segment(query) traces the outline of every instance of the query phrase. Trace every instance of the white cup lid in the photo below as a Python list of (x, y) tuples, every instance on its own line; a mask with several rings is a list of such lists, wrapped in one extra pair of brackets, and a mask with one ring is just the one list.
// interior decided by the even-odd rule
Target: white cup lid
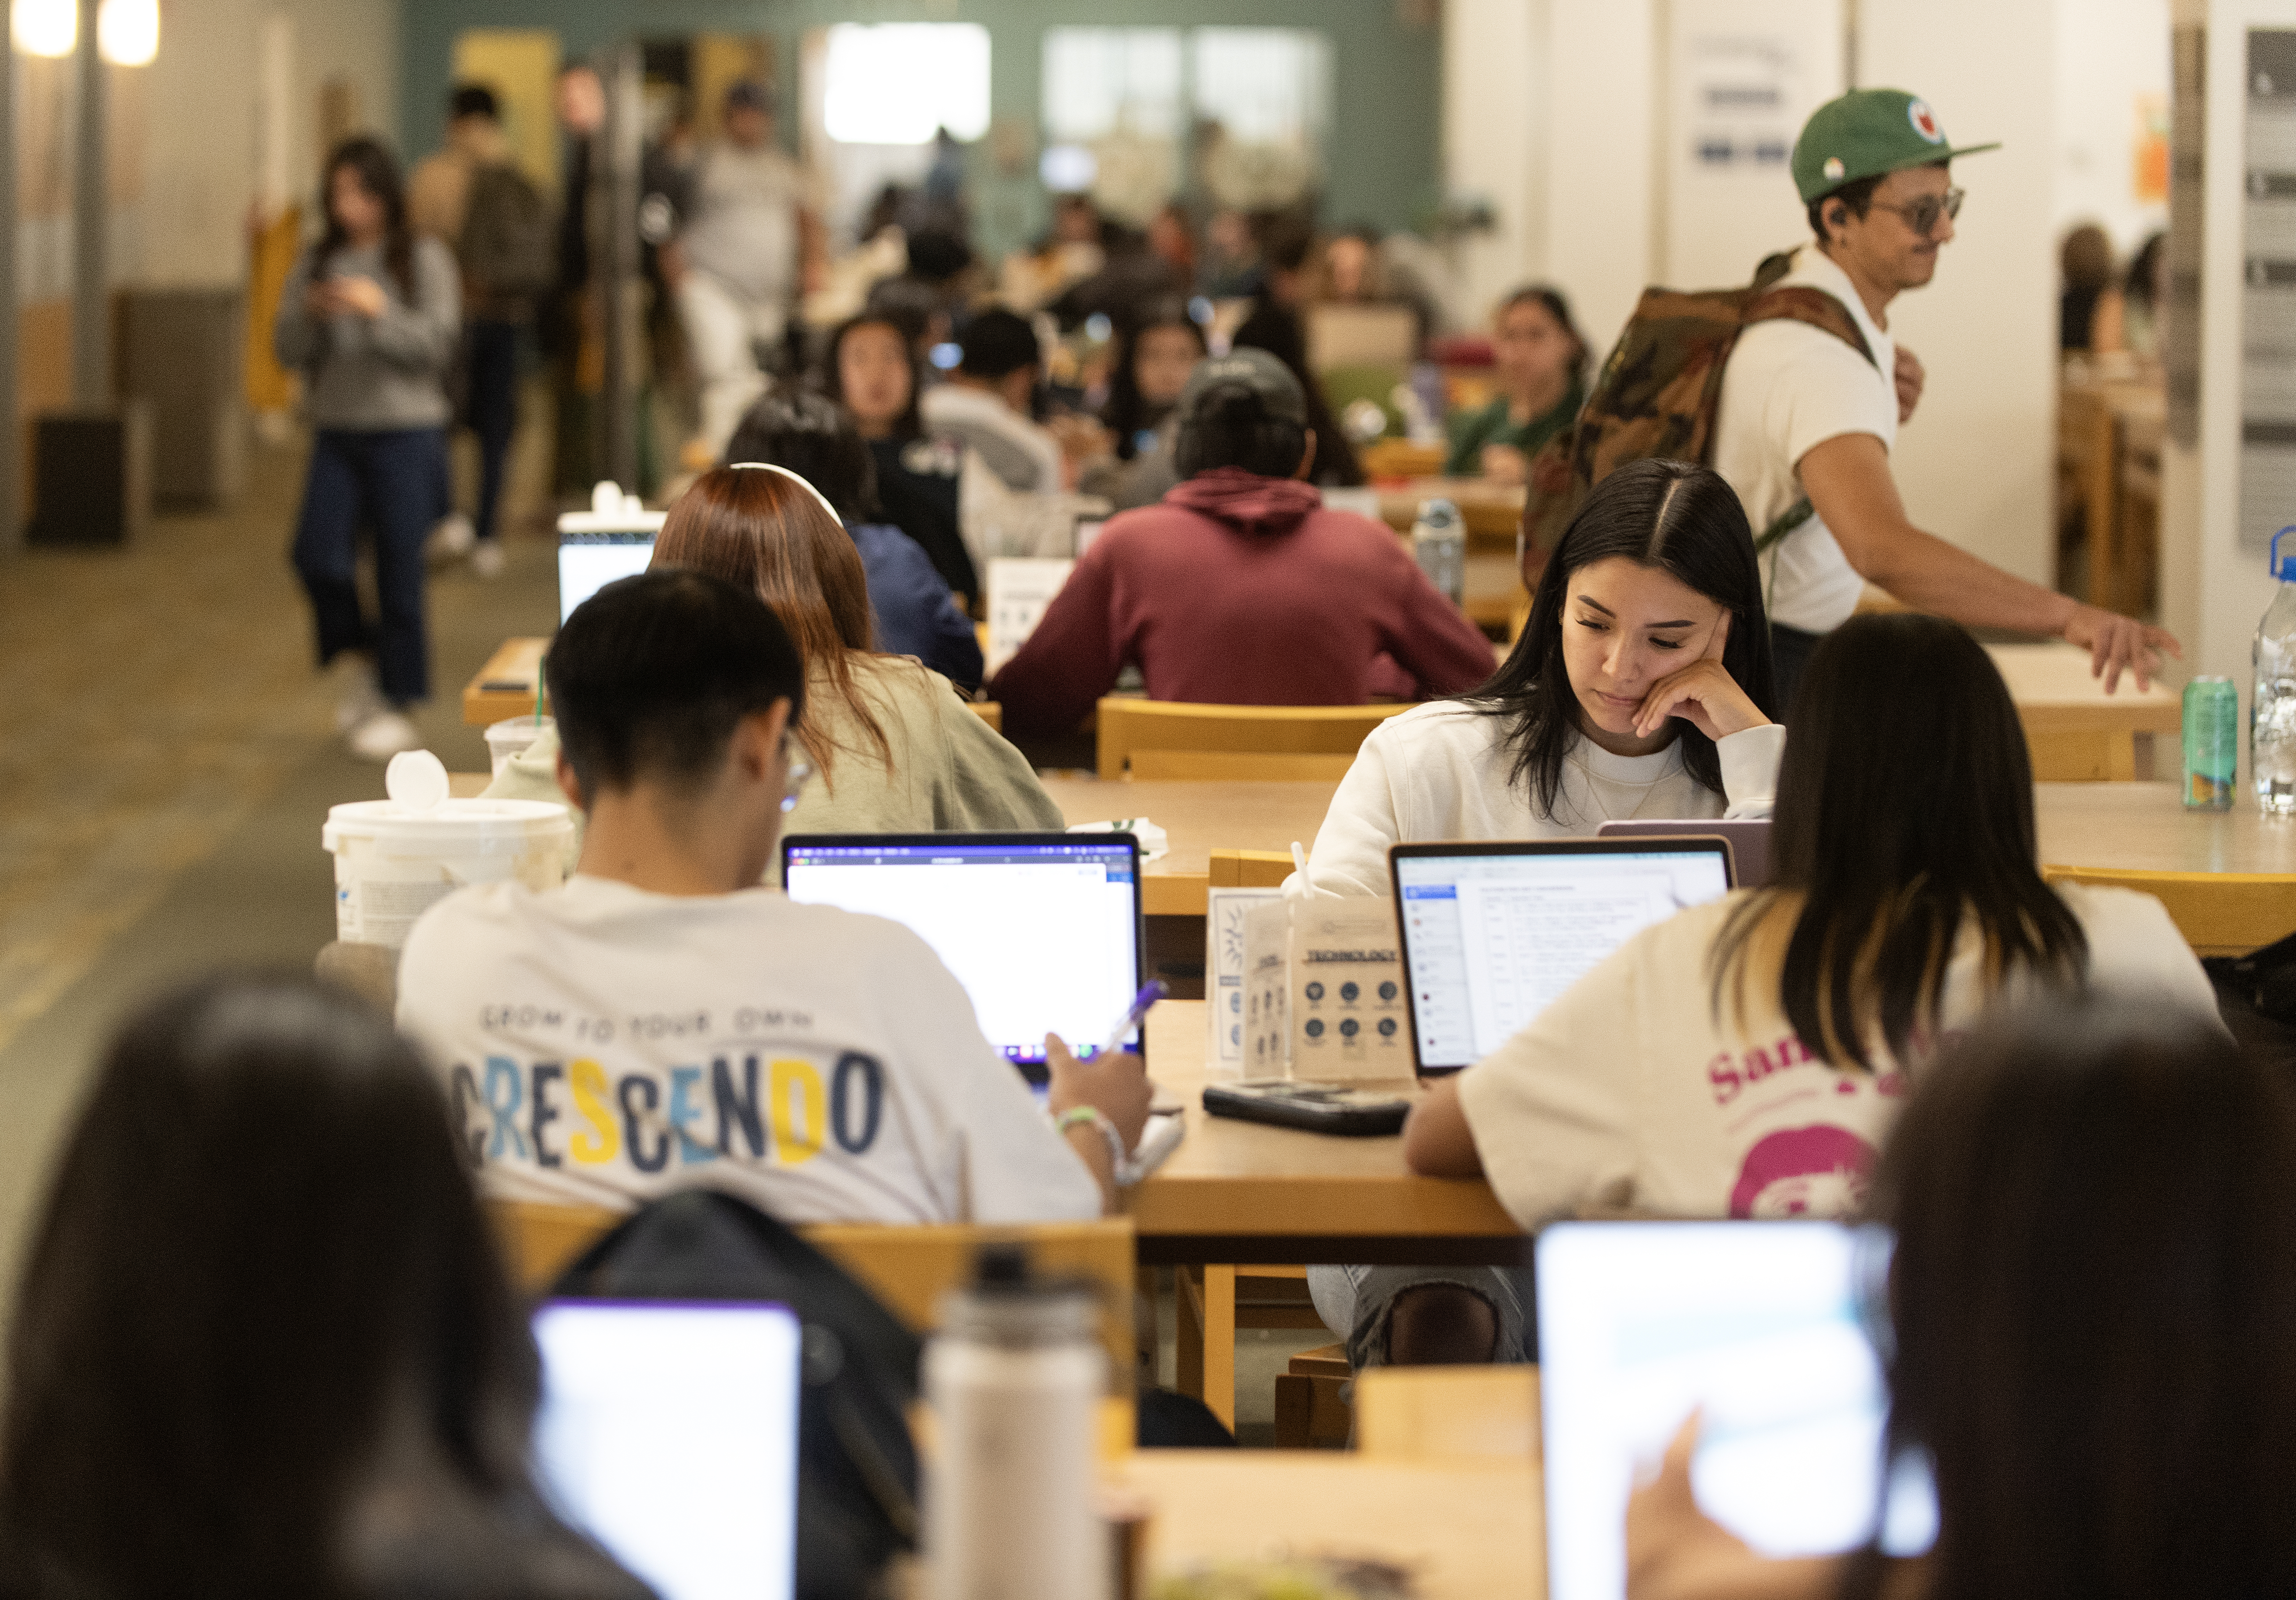
[(386, 770), (386, 791), (390, 798), (403, 812), (421, 814), (433, 811), (449, 797), (448, 777), (442, 762), (429, 750), (403, 751), (392, 758)]

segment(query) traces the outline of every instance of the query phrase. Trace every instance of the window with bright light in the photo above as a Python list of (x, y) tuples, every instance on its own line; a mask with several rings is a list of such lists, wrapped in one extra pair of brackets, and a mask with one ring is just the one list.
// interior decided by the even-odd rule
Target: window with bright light
[(1050, 142), (1086, 144), (1123, 128), (1151, 137), (1177, 138), (1182, 129), (1185, 103), (1183, 34), (1173, 29), (1057, 28), (1046, 29), (1044, 43), (1044, 117)]
[(1332, 70), (1330, 41), (1321, 33), (1295, 29), (1207, 27), (1194, 31), (1190, 40), (1195, 109), (1198, 117), (1218, 123), (1228, 137), (1247, 144), (1280, 146), (1304, 152), (1320, 144), (1328, 119)]
[(829, 29), (824, 77), (824, 122), (828, 137), (846, 144), (924, 145), (945, 126), (958, 141), (975, 141), (986, 132), (989, 119), (990, 47), (988, 31), (980, 24), (837, 24)]

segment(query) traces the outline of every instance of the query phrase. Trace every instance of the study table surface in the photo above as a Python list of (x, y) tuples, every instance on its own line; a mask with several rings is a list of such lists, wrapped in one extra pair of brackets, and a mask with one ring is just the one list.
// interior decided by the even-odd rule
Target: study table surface
[[(1178, 1104), (1185, 1116), (1186, 1135), (1173, 1154), (1128, 1196), (1143, 1263), (1292, 1263), (1337, 1259), (1369, 1263), (1514, 1262), (1521, 1259), (1523, 1238), (1484, 1181), (1431, 1178), (1410, 1173), (1404, 1161), (1400, 1136), (1340, 1137), (1207, 1115), (1201, 1103), (1206, 1081), (1207, 1019), (1203, 1002), (1169, 1001), (1150, 1013), (1146, 1059), (1161, 1103)], [(1410, 1097), (1422, 1092), (1412, 1083), (1380, 1087)]]

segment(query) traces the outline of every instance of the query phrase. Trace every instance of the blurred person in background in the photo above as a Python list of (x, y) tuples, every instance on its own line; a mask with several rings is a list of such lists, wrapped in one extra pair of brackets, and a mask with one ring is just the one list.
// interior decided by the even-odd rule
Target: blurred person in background
[[(381, 762), (422, 742), (406, 711), (429, 696), (424, 546), (447, 499), (446, 430), (452, 414), (444, 384), (460, 337), (460, 275), (451, 253), (436, 238), (417, 238), (410, 228), (398, 162), (379, 143), (361, 136), (342, 144), (328, 158), (320, 200), (326, 230), (289, 274), (273, 330), (279, 363), (300, 373), (314, 442), (291, 558), (311, 601), (320, 667), (342, 661), (336, 724), (355, 756)], [(373, 533), (378, 615), (371, 623), (363, 607), (357, 578), (359, 530)]]
[(922, 549), (947, 586), (967, 610), (981, 595), (979, 575), (960, 529), (960, 478), (965, 456), (961, 445), (927, 435), (918, 404), (924, 376), (910, 323), (888, 311), (872, 309), (849, 321), (832, 332), (824, 357), (822, 386), (830, 399), (844, 406), (870, 450), (882, 514)]
[(1553, 288), (1532, 284), (1517, 290), (1501, 303), (1494, 316), (1493, 352), (1497, 395), (1483, 408), (1454, 415), (1448, 425), (1449, 452), (1444, 471), (1449, 477), (1480, 477), (1512, 486), (1527, 483), (1529, 461), (1551, 439), (1572, 424), (1582, 404), (1588, 351), (1562, 294)]
[(1302, 390), (1308, 410), (1308, 425), (1314, 437), (1315, 453), (1307, 480), (1321, 488), (1361, 486), (1366, 479), (1315, 376), (1308, 371), (1302, 313), (1311, 293), (1316, 236), (1303, 222), (1285, 221), (1271, 227), (1265, 244), (1263, 283), (1248, 316), (1232, 337), (1233, 349), (1257, 349), (1271, 354), (1289, 370)]
[(1111, 441), (1111, 455), (1083, 468), (1078, 487), (1083, 492), (1105, 496), (1119, 512), (1155, 502), (1179, 480), (1175, 458), (1177, 402), (1194, 368), (1208, 354), (1204, 333), (1184, 300), (1166, 298), (1142, 308), (1136, 321), (1119, 324), (1108, 401), (1100, 418)]
[(2100, 298), (2093, 327), (2093, 348), (2099, 351), (2125, 350), (2143, 362), (2160, 359), (2161, 326), (2168, 299), (2166, 234), (2155, 231), (2140, 246), (2126, 271), (2120, 293)]
[[(2096, 326), (2106, 303), (2120, 299), (2112, 283), (2114, 265), (2111, 242), (2102, 227), (2086, 223), (2068, 232), (2061, 247), (2060, 348), (2062, 351), (2087, 351), (2102, 348), (2095, 341)], [(2106, 320), (2117, 325), (2122, 316), (2116, 303)]]

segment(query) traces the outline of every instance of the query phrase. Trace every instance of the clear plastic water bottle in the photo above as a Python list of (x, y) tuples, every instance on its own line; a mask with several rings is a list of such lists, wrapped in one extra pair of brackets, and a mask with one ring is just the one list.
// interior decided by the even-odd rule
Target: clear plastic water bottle
[(2251, 735), (2251, 769), (2259, 808), (2268, 814), (2296, 814), (2296, 554), (2281, 554), (2282, 541), (2296, 532), (2296, 526), (2283, 529), (2272, 540), (2270, 562), (2280, 587), (2255, 636), (2252, 655), (2254, 675)]
[(1433, 585), (1456, 605), (1464, 603), (1465, 540), (1463, 520), (1456, 505), (1448, 499), (1432, 498), (1423, 503), (1411, 534), (1414, 560)]

